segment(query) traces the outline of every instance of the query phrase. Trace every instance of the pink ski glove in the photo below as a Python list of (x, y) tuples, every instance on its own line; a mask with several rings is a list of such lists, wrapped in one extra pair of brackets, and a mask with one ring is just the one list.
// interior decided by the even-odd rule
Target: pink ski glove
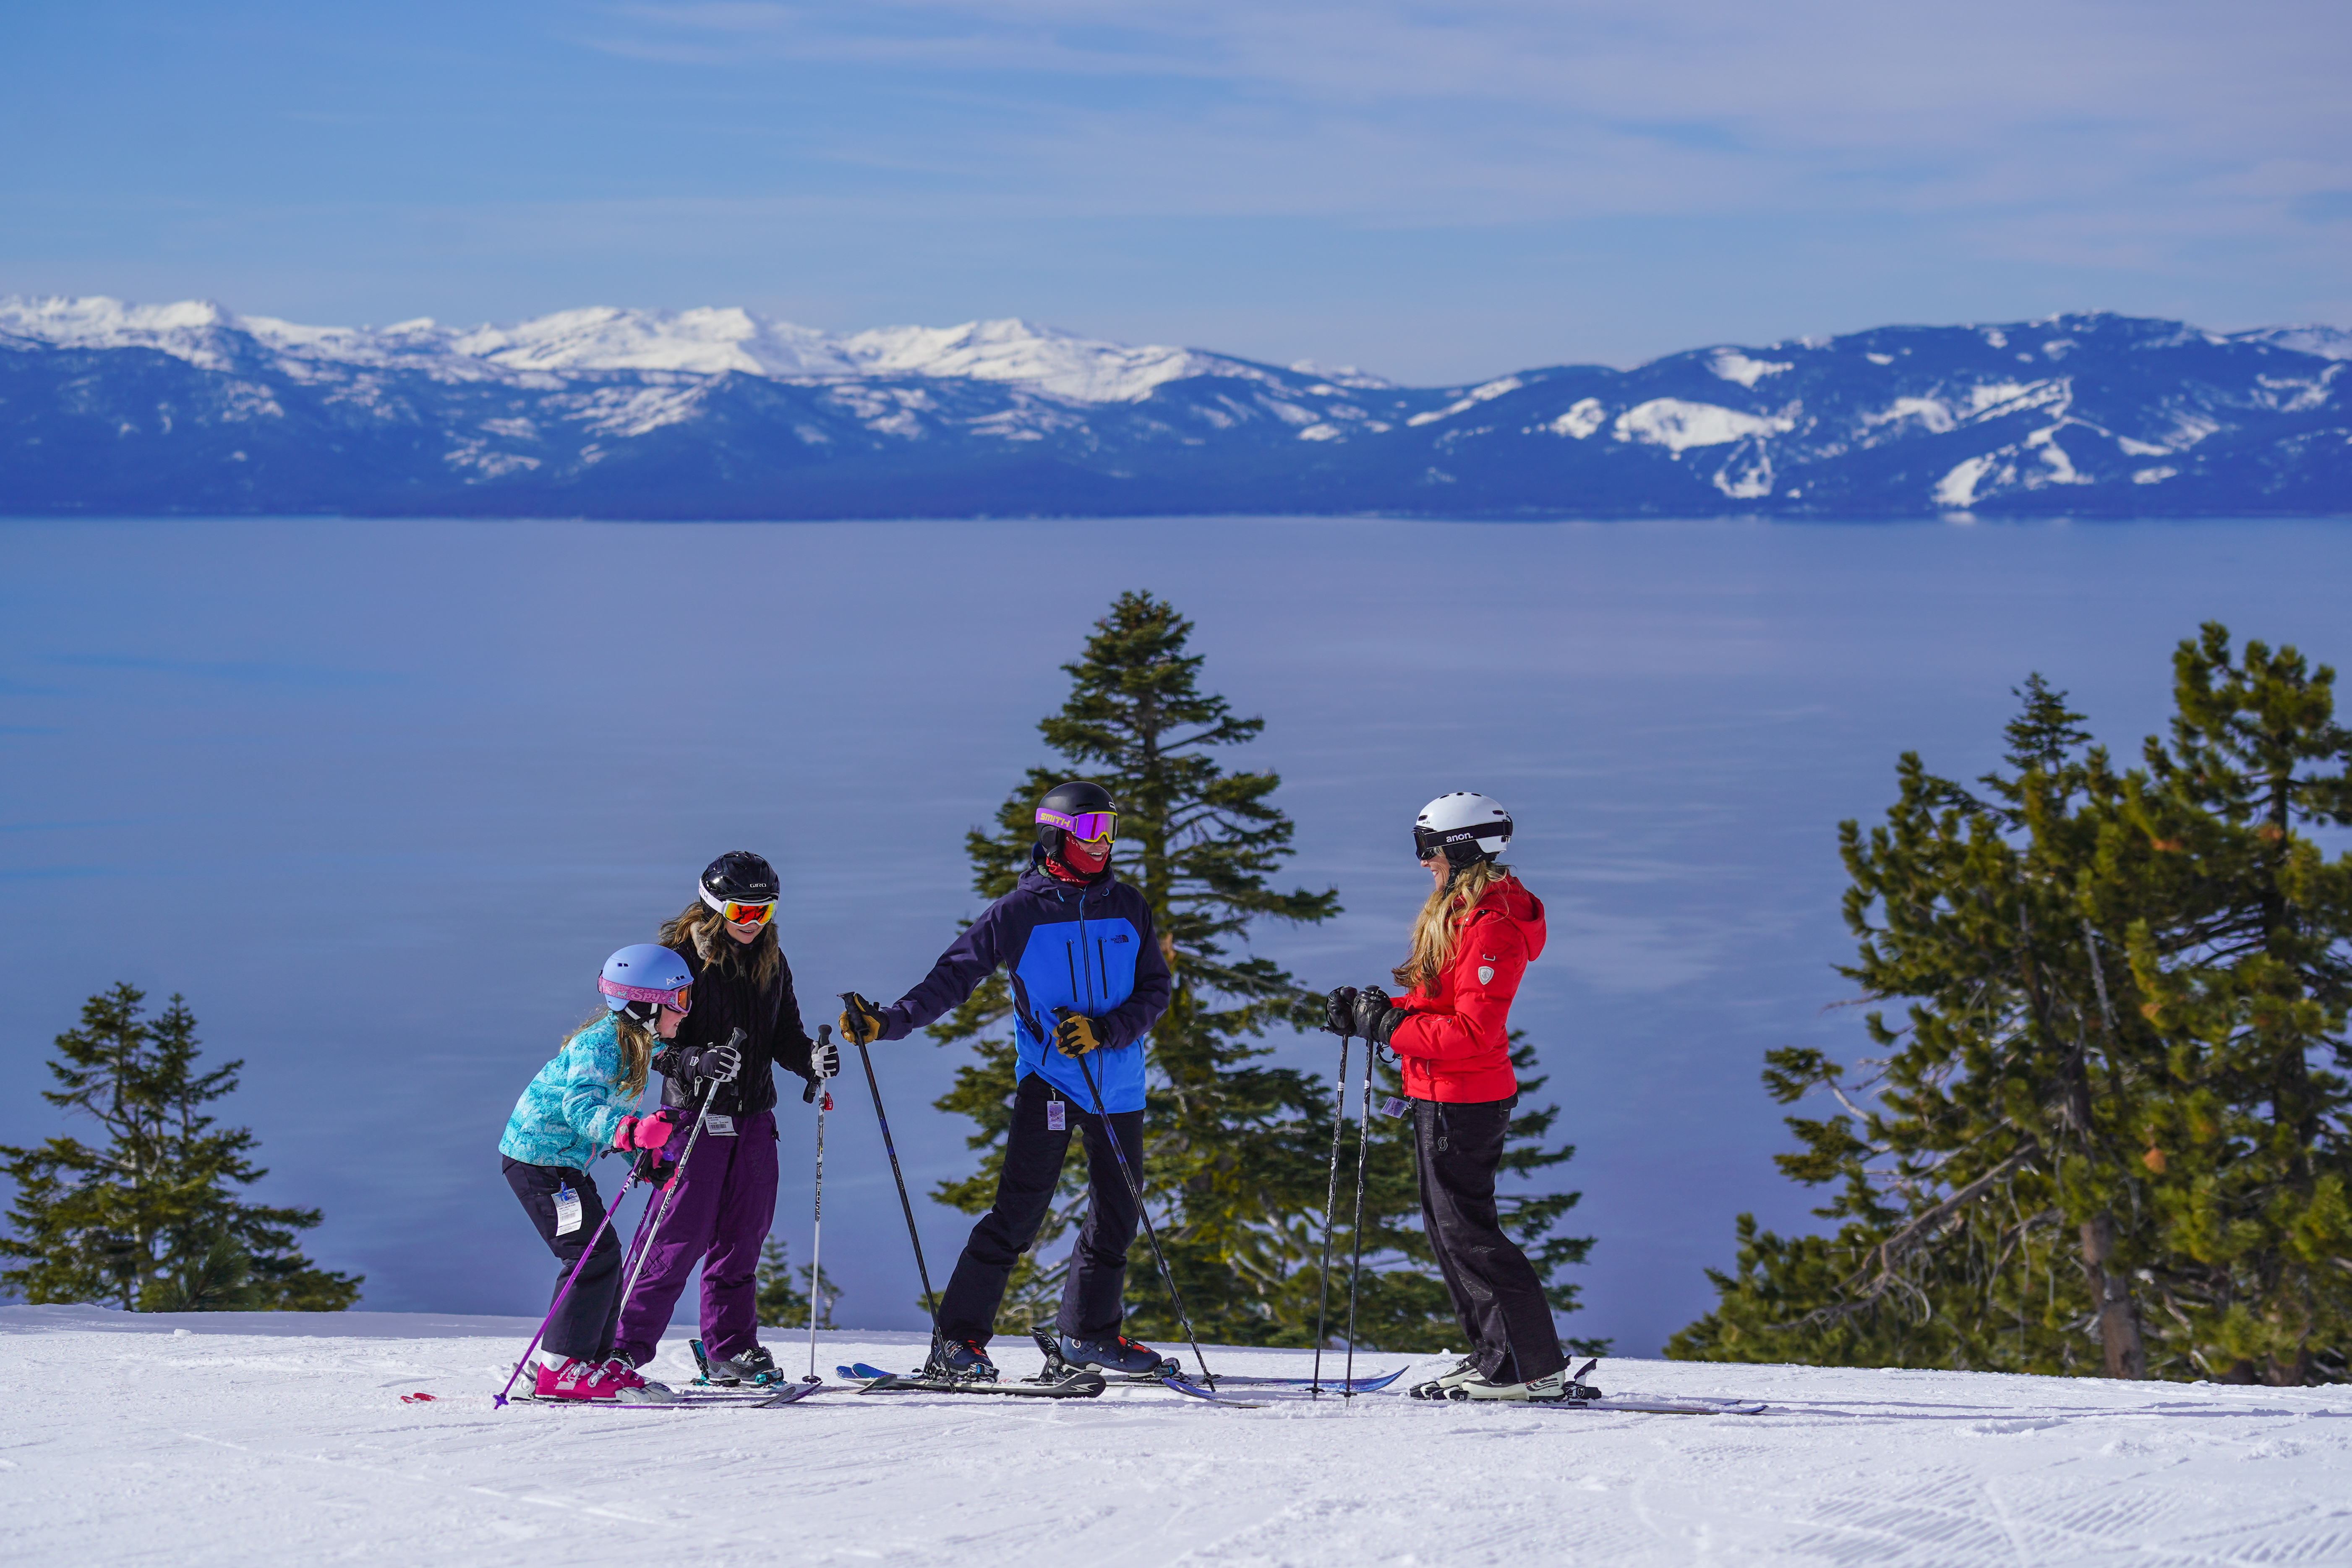
[(670, 1137), (673, 1126), (665, 1112), (641, 1118), (624, 1117), (616, 1129), (614, 1146), (618, 1151), (638, 1150), (657, 1152), (665, 1147)]

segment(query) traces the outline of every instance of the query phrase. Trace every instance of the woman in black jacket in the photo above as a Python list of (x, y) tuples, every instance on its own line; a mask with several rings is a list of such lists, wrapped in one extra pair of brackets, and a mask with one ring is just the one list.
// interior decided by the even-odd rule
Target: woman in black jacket
[(774, 1381), (773, 1358), (757, 1342), (756, 1274), (760, 1252), (772, 1225), (778, 1186), (772, 1068), (781, 1067), (805, 1080), (804, 1099), (812, 1098), (821, 1078), (837, 1070), (837, 1054), (828, 1046), (826, 1062), (814, 1061), (774, 926), (779, 882), (768, 861), (754, 854), (738, 850), (719, 857), (702, 874), (696, 900), (661, 928), (658, 941), (684, 959), (693, 974), (694, 1007), (673, 1041), (651, 1064), (664, 1077), (663, 1113), (674, 1125), (663, 1155), (679, 1159), (707, 1092), (702, 1136), (677, 1179), (677, 1190), (622, 1317), (616, 1349), (636, 1367), (649, 1363), (690, 1272), (702, 1264), (700, 1325), (713, 1382)]

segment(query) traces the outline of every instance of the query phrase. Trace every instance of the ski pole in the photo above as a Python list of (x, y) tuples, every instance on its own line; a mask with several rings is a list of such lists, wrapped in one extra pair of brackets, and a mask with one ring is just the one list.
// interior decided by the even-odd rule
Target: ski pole
[(1378, 1053), (1370, 1036), (1364, 1069), (1353, 1226), (1353, 1258), (1350, 1269), (1347, 1338), (1348, 1347), (1342, 1396), (1350, 1399), (1355, 1392), (1352, 1381), (1352, 1363), (1356, 1342), (1356, 1310), (1363, 1239), (1362, 1216), (1371, 1109), (1372, 1068)]
[[(657, 1234), (684, 1183), (690, 1159), (706, 1123), (710, 1103), (722, 1081), (714, 1078), (704, 1082), (694, 1124), (669, 1183), (665, 1184), (662, 1203), (653, 1215), (642, 1247), (623, 1290), (620, 1310), (624, 1315), (635, 1286), (651, 1254)], [(746, 1036), (740, 1026), (731, 1032), (728, 1044), (736, 1047)]]
[[(817, 1373), (817, 1337), (820, 1310), (822, 1187), (824, 1163), (825, 1113), (831, 1109), (832, 1099), (828, 1086), (820, 1090), (816, 1123), (812, 1254), (810, 1270), (810, 1370), (803, 1381), (813, 1384), (822, 1382)], [(820, 1053), (827, 1047), (832, 1026), (820, 1024), (817, 1043)]]
[(603, 1218), (561, 1287), (548, 1312), (502, 1388), (494, 1397), (494, 1407), (503, 1407), (515, 1383), (539, 1345), (547, 1328), (569, 1294), (582, 1269), (610, 1226), (615, 1211), (638, 1179), (633, 1169), (611, 1204), (606, 1205)]
[(1335, 1081), (1334, 1129), (1330, 1157), (1326, 1206), (1323, 1217), (1323, 1243), (1315, 1359), (1310, 1397), (1319, 1399), (1320, 1390), (1319, 1373), (1321, 1354), (1326, 1342), (1331, 1246), (1336, 1203), (1337, 1183), (1344, 1126), (1345, 1079), (1352, 1036), (1342, 1035), (1339, 1065)]
[(1213, 1390), (1213, 1376), (1210, 1373), (1156, 1234), (1139, 1181), (1126, 1160), (1124, 1152), (1105, 1111), (1098, 1088), (1083, 1052), (1076, 1058), (1092, 1096), (1100, 1131), (1110, 1148), (1140, 1218), (1162, 1279), (1201, 1370), (1204, 1384)]
[[(888, 1127), (866, 1043), (862, 1038), (856, 1041), (877, 1113), (878, 1124), (896, 1182), (923, 1288), (927, 1311), (931, 1315), (933, 1350), (937, 1350), (940, 1335), (936, 1306), (908, 1191)], [(850, 1009), (851, 994), (840, 994), (845, 1011)]]

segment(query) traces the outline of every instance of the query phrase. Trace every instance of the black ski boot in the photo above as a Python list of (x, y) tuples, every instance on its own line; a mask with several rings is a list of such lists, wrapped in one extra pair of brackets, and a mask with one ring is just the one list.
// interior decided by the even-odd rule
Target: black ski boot
[(1060, 1361), (1072, 1368), (1092, 1368), (1139, 1381), (1153, 1381), (1181, 1372), (1180, 1363), (1140, 1342), (1118, 1333), (1101, 1339), (1080, 1339), (1066, 1333), (1059, 1336), (1055, 1347)]
[(954, 1382), (997, 1382), (999, 1370), (989, 1358), (985, 1349), (977, 1340), (937, 1342), (924, 1370), (924, 1377)]
[(786, 1381), (771, 1354), (765, 1348), (756, 1344), (730, 1357), (707, 1357), (706, 1374), (709, 1382), (714, 1386), (731, 1387), (745, 1384), (761, 1387)]

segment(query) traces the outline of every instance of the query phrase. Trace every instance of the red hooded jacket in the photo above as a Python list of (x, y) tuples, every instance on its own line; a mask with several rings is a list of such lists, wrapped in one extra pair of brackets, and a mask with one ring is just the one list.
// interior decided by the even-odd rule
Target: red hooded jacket
[(1542, 952), (1547, 936), (1543, 905), (1513, 877), (1494, 882), (1461, 927), (1453, 961), (1437, 977), (1434, 991), (1418, 990), (1397, 998), (1397, 1005), (1414, 1014), (1398, 1026), (1389, 1044), (1402, 1059), (1404, 1093), (1410, 1097), (1452, 1103), (1477, 1103), (1506, 1100), (1518, 1089), (1509, 1058), (1507, 1014), (1528, 964)]

